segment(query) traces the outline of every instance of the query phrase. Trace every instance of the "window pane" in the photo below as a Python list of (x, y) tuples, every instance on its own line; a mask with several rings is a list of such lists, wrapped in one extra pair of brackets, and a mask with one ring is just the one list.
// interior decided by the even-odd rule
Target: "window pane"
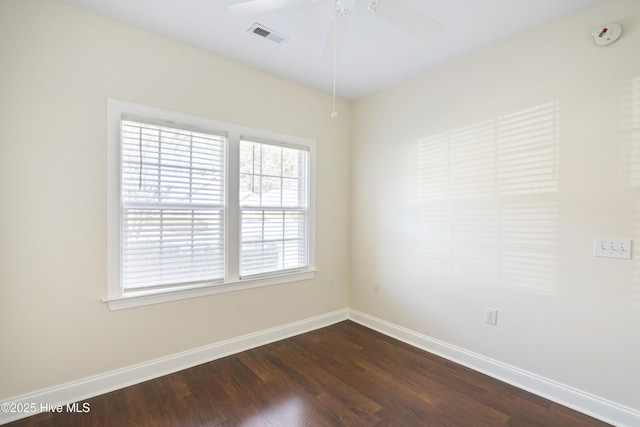
[(224, 277), (224, 219), (222, 210), (217, 211), (126, 209), (123, 216), (123, 285), (125, 289), (220, 279)]
[(128, 121), (124, 121), (122, 129), (122, 192), (123, 202), (153, 202), (223, 204), (224, 199), (224, 187), (225, 137)]
[(240, 146), (240, 177), (241, 237), (240, 276), (300, 268), (308, 266), (308, 177), (308, 152), (304, 150), (242, 140)]
[(308, 207), (308, 152), (304, 150), (242, 140), (240, 148), (240, 200), (241, 206), (264, 207)]
[(221, 136), (125, 120), (122, 125), (122, 287), (127, 290), (224, 279), (225, 241), (224, 201), (225, 197), (225, 152), (226, 139)]
[(308, 265), (307, 234), (307, 212), (293, 211), (277, 211), (243, 210), (241, 215), (242, 227), (241, 266), (241, 275), (247, 275), (291, 269), (304, 267)]

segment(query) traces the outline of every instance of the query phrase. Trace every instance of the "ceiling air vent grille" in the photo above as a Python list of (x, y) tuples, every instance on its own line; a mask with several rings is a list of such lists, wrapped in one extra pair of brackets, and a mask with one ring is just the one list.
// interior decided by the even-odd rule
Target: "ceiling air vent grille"
[(290, 37), (278, 33), (270, 29), (259, 23), (255, 23), (250, 27), (248, 31), (263, 38), (265, 38), (279, 44), (282, 44), (287, 41)]

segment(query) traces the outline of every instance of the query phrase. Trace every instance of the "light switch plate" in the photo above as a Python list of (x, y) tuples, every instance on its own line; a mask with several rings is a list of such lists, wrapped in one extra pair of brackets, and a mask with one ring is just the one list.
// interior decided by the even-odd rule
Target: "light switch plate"
[(631, 240), (596, 238), (594, 240), (594, 256), (601, 257), (605, 257), (623, 259), (631, 259)]

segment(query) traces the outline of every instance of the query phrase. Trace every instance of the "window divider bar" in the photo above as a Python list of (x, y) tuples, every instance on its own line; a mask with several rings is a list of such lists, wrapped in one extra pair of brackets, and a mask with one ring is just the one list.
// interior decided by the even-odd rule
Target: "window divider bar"
[(285, 211), (308, 212), (308, 207), (290, 206), (241, 206), (240, 209), (242, 211), (269, 211), (278, 212)]
[[(240, 264), (240, 243), (241, 239), (240, 224), (239, 190), (240, 186), (240, 176), (239, 171), (234, 168), (228, 167), (226, 180), (227, 184), (226, 222), (226, 237), (225, 239), (227, 248), (226, 255), (226, 281), (236, 281), (240, 280), (239, 264)], [(240, 142), (241, 136), (239, 132), (230, 132), (228, 136), (227, 165), (235, 165), (239, 164), (240, 154)]]
[(183, 203), (161, 202), (122, 202), (122, 209), (135, 209), (164, 210), (217, 210), (224, 209), (224, 205), (214, 204)]

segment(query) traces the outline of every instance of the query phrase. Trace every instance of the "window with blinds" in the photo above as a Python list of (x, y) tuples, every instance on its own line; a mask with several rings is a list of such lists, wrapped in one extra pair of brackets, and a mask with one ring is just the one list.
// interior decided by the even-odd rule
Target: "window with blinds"
[(314, 275), (314, 197), (315, 141), (196, 116), (110, 99), (107, 104), (108, 177), (107, 184), (107, 302), (112, 310), (257, 287), (312, 279)]
[(240, 218), (241, 233), (240, 252), (240, 277), (279, 271), (284, 271), (305, 268), (309, 265), (308, 213), (309, 199), (309, 151), (304, 149), (246, 140), (240, 140)]
[(125, 119), (121, 129), (121, 258), (122, 286), (124, 290), (132, 290), (223, 280), (225, 269), (225, 136)]

